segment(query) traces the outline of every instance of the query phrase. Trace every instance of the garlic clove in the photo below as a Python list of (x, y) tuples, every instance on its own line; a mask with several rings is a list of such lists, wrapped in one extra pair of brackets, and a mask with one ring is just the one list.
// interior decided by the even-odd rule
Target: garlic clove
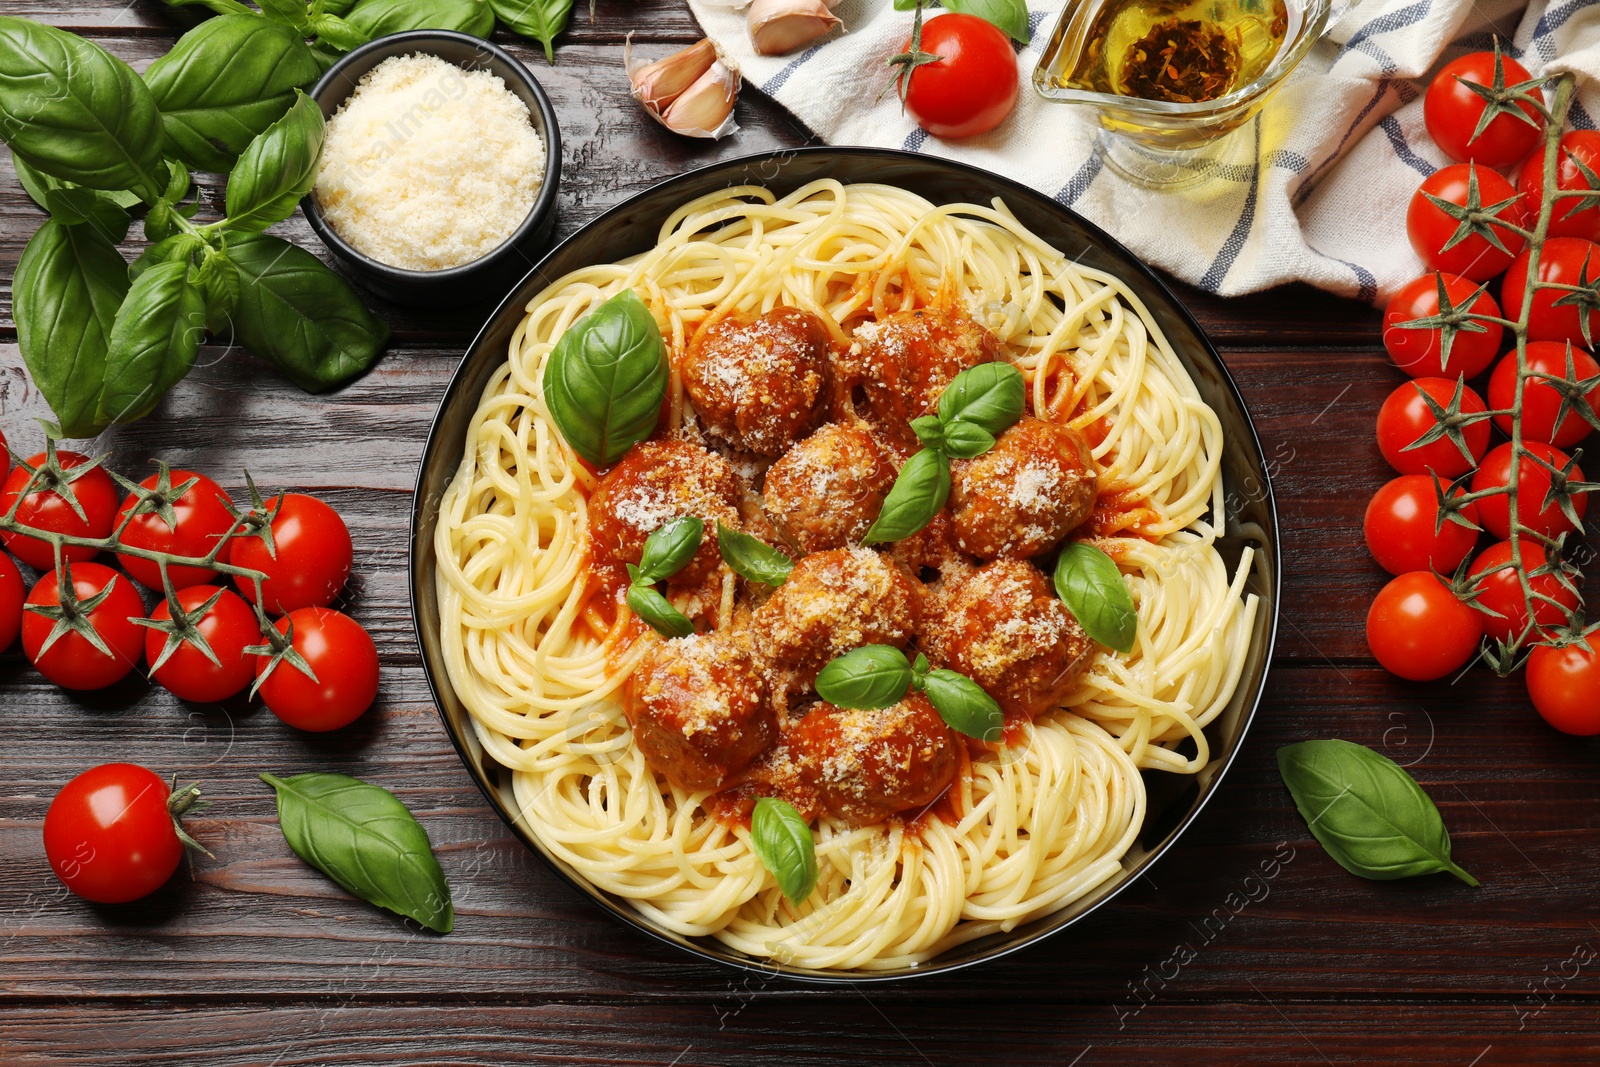
[(662, 123), (675, 132), (688, 136), (717, 139), (735, 132), (738, 128), (732, 116), (733, 106), (740, 84), (740, 76), (737, 70), (721, 60), (716, 60), (698, 79), (678, 96), (661, 116)]
[(625, 48), (624, 60), (632, 85), (631, 96), (659, 116), (717, 62), (717, 53), (711, 41), (706, 38), (689, 47), (664, 58), (635, 68), (631, 63), (631, 37)]
[(747, 12), (747, 25), (754, 50), (760, 55), (783, 55), (816, 40), (841, 24), (841, 20), (832, 14), (829, 4), (823, 0), (753, 0)]

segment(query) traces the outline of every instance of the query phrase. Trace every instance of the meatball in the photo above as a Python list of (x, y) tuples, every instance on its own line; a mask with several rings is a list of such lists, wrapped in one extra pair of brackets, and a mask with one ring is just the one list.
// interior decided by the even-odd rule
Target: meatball
[(1098, 480), (1086, 440), (1071, 428), (1033, 418), (1024, 418), (1000, 435), (994, 449), (973, 459), (952, 462), (950, 508), (956, 545), (963, 551), (983, 559), (1027, 559), (1046, 553), (1091, 516), (1098, 491)]
[(710, 634), (657, 642), (628, 680), (624, 707), (634, 731), (634, 739), (650, 766), (675, 784), (687, 790), (716, 789), (768, 748), (777, 733), (773, 712), (763, 699), (762, 679), (747, 644), (734, 637)]
[(869, 825), (897, 812), (924, 807), (938, 798), (953, 781), (958, 767), (957, 738), (924, 696), (914, 694), (886, 709), (856, 710), (821, 704), (785, 735), (785, 742), (802, 780), (829, 814), (855, 825)]
[(948, 509), (938, 511), (925, 527), (909, 537), (895, 542), (888, 547), (888, 555), (924, 581), (931, 581), (939, 575), (930, 572), (944, 572), (948, 567), (968, 565), (971, 561), (961, 554), (956, 545)]
[(1042, 573), (1029, 563), (1003, 559), (943, 581), (931, 591), (919, 644), (935, 663), (954, 669), (981, 685), (1009, 713), (1031, 717), (1057, 705), (1084, 673), (1095, 646), (1068, 609), (1055, 597)]
[(826, 402), (825, 389), (829, 342), (828, 330), (818, 316), (794, 308), (779, 307), (757, 318), (724, 318), (695, 337), (682, 361), (682, 379), (697, 414), (708, 431), (737, 449), (777, 457), (819, 423)]
[(715, 571), (720, 560), (715, 531), (718, 520), (733, 527), (738, 525), (739, 482), (734, 469), (724, 458), (683, 440), (646, 441), (634, 446), (602, 480), (587, 503), (595, 566), (620, 572), (622, 565), (639, 563), (646, 538), (665, 523), (688, 514), (704, 521), (706, 529), (700, 548), (673, 580), (687, 584), (701, 581)]
[(914, 633), (921, 615), (922, 586), (896, 563), (870, 549), (852, 548), (815, 553), (800, 560), (786, 581), (755, 612), (753, 624), (759, 649), (779, 667), (791, 669), (811, 677), (834, 657), (865, 644), (888, 644), (903, 648)]
[(771, 521), (789, 543), (805, 554), (856, 545), (878, 516), (885, 498), (896, 478), (895, 468), (864, 425), (835, 423), (826, 425), (788, 451), (767, 471), (763, 491), (764, 508)]
[(934, 412), (942, 392), (961, 371), (999, 358), (999, 345), (991, 333), (962, 312), (938, 306), (896, 313), (857, 327), (846, 361), (848, 371), (842, 383), (852, 389), (858, 384), (865, 393), (867, 417), (902, 445), (914, 449), (917, 440), (908, 425), (911, 420)]

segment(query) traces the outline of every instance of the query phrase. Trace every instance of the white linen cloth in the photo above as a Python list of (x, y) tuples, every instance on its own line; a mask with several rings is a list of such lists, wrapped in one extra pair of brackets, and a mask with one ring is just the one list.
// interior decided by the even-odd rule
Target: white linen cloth
[(1032, 92), (1030, 77), (1062, 7), (1061, 0), (1030, 3), (1031, 44), (1020, 50), (1021, 89), (1015, 112), (992, 134), (945, 142), (917, 128), (893, 93), (882, 93), (892, 76), (886, 62), (910, 35), (912, 12), (893, 11), (891, 0), (840, 0), (834, 10), (845, 26), (807, 49), (782, 57), (757, 57), (749, 42), (744, 14), (711, 0), (688, 0), (705, 33), (741, 67), (747, 85), (773, 96), (828, 143), (889, 147), (953, 158), (1011, 177), (1053, 197), (1113, 234), (1140, 257), (1207, 291), (1232, 296), (1295, 280), (1368, 301), (1384, 299), (1423, 270), (1405, 238), (1405, 207), (1421, 179), (1448, 161), (1428, 139), (1420, 99), (1428, 74), (1465, 51), (1489, 50), (1494, 32), (1510, 36), (1503, 49), (1535, 73), (1571, 70), (1580, 75), (1569, 123), (1574, 128), (1594, 129), (1600, 118), (1600, 0), (1396, 0), (1335, 0), (1328, 31), (1259, 117), (1242, 132), (1245, 161), (1198, 187), (1160, 193), (1136, 187), (1102, 165), (1092, 148), (1095, 125), (1088, 108), (1045, 101)]

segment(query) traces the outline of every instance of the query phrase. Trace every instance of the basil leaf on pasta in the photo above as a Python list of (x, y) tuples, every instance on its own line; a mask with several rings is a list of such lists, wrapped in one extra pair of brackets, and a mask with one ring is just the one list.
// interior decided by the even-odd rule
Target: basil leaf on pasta
[(704, 522), (695, 516), (682, 516), (664, 524), (649, 535), (645, 542), (634, 580), (638, 583), (651, 584), (667, 579), (684, 568), (698, 550), (703, 538)]
[(810, 896), (816, 884), (818, 871), (814, 839), (809, 825), (789, 803), (780, 799), (764, 797), (757, 800), (751, 818), (751, 845), (762, 864), (773, 875), (785, 897), (796, 906)]
[(863, 543), (868, 545), (896, 541), (912, 536), (924, 528), (945, 505), (951, 488), (949, 459), (941, 452), (933, 449), (923, 449), (911, 457), (902, 468), (883, 505), (878, 516), (863, 538)]
[(923, 680), (924, 691), (929, 701), (947, 724), (960, 733), (992, 743), (1000, 742), (1004, 721), (1003, 712), (997, 702), (978, 684), (960, 673), (945, 668), (928, 672)]
[(1122, 653), (1131, 652), (1135, 643), (1137, 624), (1136, 608), (1121, 574), (1114, 561), (1101, 550), (1084, 542), (1071, 542), (1062, 549), (1055, 568), (1054, 582), (1057, 593), (1091, 638)]
[(653, 316), (633, 290), (623, 290), (568, 327), (556, 344), (543, 375), (543, 390), (552, 419), (572, 448), (593, 466), (610, 467), (634, 445), (654, 432), (667, 389), (669, 374), (665, 345)]
[(997, 439), (981, 426), (963, 421), (957, 421), (945, 427), (943, 447), (946, 454), (953, 458), (973, 458), (981, 455), (993, 448)]
[(787, 579), (794, 566), (794, 561), (787, 555), (750, 535), (730, 528), (719, 522), (717, 532), (719, 550), (722, 558), (736, 573), (750, 581), (775, 587), (781, 586)]
[(663, 636), (671, 638), (691, 636), (694, 632), (693, 622), (676, 609), (664, 595), (650, 585), (634, 584), (628, 588), (626, 600), (630, 610)]
[(1020, 419), (1024, 410), (1026, 389), (1022, 373), (1009, 363), (993, 362), (978, 365), (958, 374), (940, 396), (938, 404), (938, 418), (945, 424), (947, 435), (952, 424), (963, 422), (974, 424), (994, 435), (1000, 434)]
[(913, 679), (913, 670), (901, 650), (885, 645), (866, 645), (855, 649), (830, 661), (819, 674), (814, 684), (818, 697), (838, 707), (856, 709), (873, 709), (889, 707), (899, 702), (904, 696)]

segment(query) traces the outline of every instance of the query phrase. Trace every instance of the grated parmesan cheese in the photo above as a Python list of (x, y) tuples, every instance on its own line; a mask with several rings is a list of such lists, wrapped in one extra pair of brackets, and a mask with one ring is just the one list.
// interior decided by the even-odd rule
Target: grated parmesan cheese
[(543, 181), (546, 148), (532, 124), (527, 106), (492, 72), (464, 70), (438, 57), (420, 53), (389, 58), (368, 72), (328, 124), (315, 194), (326, 221), (345, 241), (364, 254), (392, 266), (415, 270), (440, 270), (472, 262), (502, 244), (529, 215)]

